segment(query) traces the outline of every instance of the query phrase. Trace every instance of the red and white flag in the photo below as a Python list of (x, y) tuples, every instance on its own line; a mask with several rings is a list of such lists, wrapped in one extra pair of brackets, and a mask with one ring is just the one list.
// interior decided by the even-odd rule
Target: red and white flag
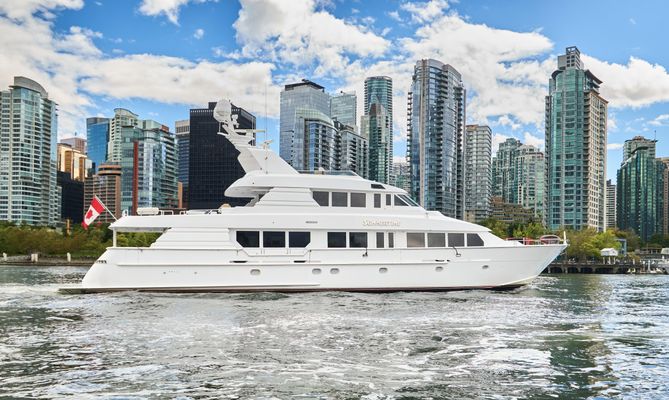
[(88, 210), (84, 216), (84, 219), (81, 225), (86, 229), (106, 208), (97, 196), (94, 196), (92, 200), (91, 204)]

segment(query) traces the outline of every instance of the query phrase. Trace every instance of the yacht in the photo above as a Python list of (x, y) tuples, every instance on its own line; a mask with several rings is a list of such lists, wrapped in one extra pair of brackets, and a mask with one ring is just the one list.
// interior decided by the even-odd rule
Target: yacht
[[(85, 276), (80, 287), (65, 290), (71, 292), (99, 292), (128, 290), (177, 292), (218, 291), (242, 292), (251, 291), (382, 291), (484, 289), (514, 288), (530, 283), (566, 248), (566, 240), (525, 243), (504, 240), (494, 235), (485, 227), (444, 216), (440, 212), (424, 210), (403, 189), (365, 179), (351, 172), (298, 172), (269, 148), (267, 143), (259, 147), (250, 145), (254, 135), (236, 128), (236, 122), (231, 117), (229, 101), (222, 100), (216, 107), (215, 115), (222, 128), (222, 133), (239, 151), (239, 161), (246, 174), (226, 189), (225, 196), (251, 199), (246, 206), (230, 207), (224, 203), (219, 209), (174, 214), (156, 209), (138, 210), (138, 215), (125, 215), (110, 226), (113, 233), (113, 244), (92, 266)], [(117, 247), (118, 232), (160, 232), (159, 238), (149, 247)]]

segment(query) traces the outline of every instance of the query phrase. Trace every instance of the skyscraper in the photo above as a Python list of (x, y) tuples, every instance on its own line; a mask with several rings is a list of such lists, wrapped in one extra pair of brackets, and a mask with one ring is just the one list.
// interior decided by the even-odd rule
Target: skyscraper
[[(214, 118), (213, 113), (217, 102), (210, 102), (207, 108), (195, 109), (190, 109), (190, 118), (188, 180), (188, 208), (193, 209), (217, 209), (225, 203), (235, 206), (245, 205), (249, 199), (231, 198), (225, 196), (225, 190), (234, 182), (246, 174), (237, 159), (239, 153), (231, 143), (224, 136), (220, 135), (220, 123)], [(233, 104), (231, 110), (233, 115), (237, 117), (238, 129), (256, 129), (256, 118), (246, 110)]]
[(591, 72), (585, 69), (580, 57), (580, 51), (575, 47), (567, 47), (566, 54), (558, 56), (558, 69), (553, 72), (549, 81), (549, 92), (546, 98), (546, 126), (547, 194), (546, 222), (550, 229), (568, 228), (579, 229), (590, 227), (602, 231), (605, 227), (605, 180), (607, 129), (607, 101), (600, 96), (599, 89), (602, 82)]
[(392, 78), (385, 76), (374, 76), (365, 79), (364, 100), (364, 115), (361, 119), (361, 132), (369, 141), (369, 179), (388, 184), (391, 180), (393, 156), (393, 127)]
[(67, 144), (59, 143), (57, 146), (57, 168), (59, 172), (65, 172), (69, 174), (71, 178), (83, 182), (88, 174), (88, 167), (87, 169), (88, 160), (87, 156), (83, 153)]
[(178, 173), (178, 181), (181, 185), (182, 193), (182, 204), (183, 208), (188, 208), (188, 189), (189, 167), (190, 135), (190, 120), (181, 120), (175, 122), (175, 131), (177, 143)]
[(305, 150), (308, 146), (305, 142), (304, 116), (312, 111), (315, 116), (318, 112), (330, 120), (330, 95), (324, 92), (324, 87), (308, 80), (302, 80), (302, 82), (286, 85), (280, 95), (280, 156), (296, 169), (303, 169), (305, 164)]
[(74, 136), (76, 137), (70, 137), (60, 140), (60, 143), (65, 144), (69, 146), (75, 150), (83, 154), (87, 154), (87, 140), (83, 138)]
[(428, 210), (438, 210), (447, 216), (462, 219), (464, 215), (464, 158), (463, 143), (465, 116), (465, 90), (459, 73), (451, 66), (432, 59), (425, 59), (417, 62), (414, 71), (412, 83), (408, 99), (408, 123), (407, 158), (409, 163), (411, 182), (411, 196)]
[(110, 119), (109, 126), (109, 139), (107, 145), (107, 162), (120, 163), (122, 159), (122, 153), (121, 146), (123, 142), (123, 133), (124, 129), (133, 129), (138, 127), (141, 123), (137, 115), (126, 109), (120, 108), (116, 108), (114, 117)]
[[(606, 226), (607, 229), (612, 229), (617, 227), (617, 220), (616, 222), (617, 214), (617, 195), (616, 184), (612, 184), (610, 178), (606, 183), (606, 219), (607, 217)], [(666, 205), (664, 209), (666, 210)]]
[(95, 172), (99, 166), (107, 161), (108, 146), (110, 133), (110, 118), (92, 117), (86, 119), (87, 133), (87, 157), (92, 161), (93, 172)]
[(0, 91), (0, 220), (37, 225), (45, 225), (54, 226), (59, 222), (61, 210), (61, 192), (57, 184), (57, 122), (56, 103), (49, 99), (47, 91), (39, 84), (28, 78), (17, 76), (8, 91)]
[(490, 213), (492, 189), (492, 175), (491, 164), (492, 142), (492, 132), (490, 127), (482, 125), (467, 125), (464, 138), (465, 158), (465, 220), (472, 222), (478, 222), (489, 217)]
[(651, 141), (639, 136), (625, 142), (631, 150), (628, 158), (624, 160), (617, 174), (617, 226), (622, 229), (632, 229), (645, 241), (654, 235), (663, 233), (664, 207), (663, 203), (664, 193), (664, 174), (665, 166), (663, 162), (655, 158), (655, 140)]
[(347, 125), (355, 129), (357, 126), (357, 97), (355, 92), (341, 92), (330, 97), (330, 117), (334, 120), (339, 122), (344, 125)]
[(503, 202), (508, 203), (513, 203), (515, 189), (514, 182), (514, 164), (517, 151), (523, 144), (516, 138), (507, 138), (504, 142), (500, 143), (496, 154), (492, 161), (492, 192), (494, 197), (501, 197)]
[(663, 174), (663, 223), (662, 221), (663, 234), (665, 235), (669, 234), (669, 157), (662, 157), (657, 159), (662, 162), (665, 166)]
[(368, 175), (368, 142), (366, 138), (358, 134), (354, 127), (342, 124), (336, 120), (334, 121), (335, 135), (335, 140), (334, 169), (354, 172), (365, 179)]
[(512, 191), (510, 201), (534, 212), (534, 217), (536, 221), (543, 221), (545, 213), (545, 155), (532, 145), (522, 145), (516, 149), (513, 164), (513, 171), (511, 181)]
[(177, 160), (175, 138), (167, 126), (152, 120), (138, 120), (136, 126), (124, 126), (119, 130), (120, 136), (119, 146), (121, 157), (120, 164), (122, 168), (121, 191), (121, 206), (123, 210), (136, 211), (135, 208), (154, 207), (165, 209), (173, 209), (178, 207), (177, 176)]

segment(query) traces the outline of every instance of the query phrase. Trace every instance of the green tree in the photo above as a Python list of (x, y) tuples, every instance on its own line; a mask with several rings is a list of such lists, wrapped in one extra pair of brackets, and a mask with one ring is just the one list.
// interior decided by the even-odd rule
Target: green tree
[(489, 218), (480, 222), (480, 225), (484, 226), (490, 229), (493, 234), (501, 238), (505, 238), (509, 236), (509, 225), (506, 223), (493, 218)]

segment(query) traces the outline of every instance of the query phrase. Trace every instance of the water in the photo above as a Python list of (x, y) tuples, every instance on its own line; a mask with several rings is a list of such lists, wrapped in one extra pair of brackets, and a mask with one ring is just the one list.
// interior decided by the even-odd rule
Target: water
[(79, 281), (87, 269), (67, 267), (57, 268), (0, 267), (0, 397), (49, 398), (186, 398), (412, 399), (435, 398), (607, 398), (654, 399), (669, 398), (669, 276), (605, 276), (581, 275), (540, 277), (529, 287), (509, 292), (469, 291), (464, 292), (364, 294), (342, 293), (289, 294), (163, 294), (129, 293), (90, 295), (57, 295), (57, 287)]

